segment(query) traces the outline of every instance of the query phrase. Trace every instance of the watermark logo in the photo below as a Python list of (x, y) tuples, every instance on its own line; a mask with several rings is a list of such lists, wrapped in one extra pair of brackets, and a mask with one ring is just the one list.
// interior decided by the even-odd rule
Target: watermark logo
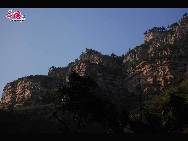
[(26, 17), (25, 19), (25, 15), (22, 14), (21, 11), (17, 10), (16, 11), (10, 10), (8, 10), (8, 12), (5, 17), (11, 21), (19, 21), (20, 22), (25, 21)]

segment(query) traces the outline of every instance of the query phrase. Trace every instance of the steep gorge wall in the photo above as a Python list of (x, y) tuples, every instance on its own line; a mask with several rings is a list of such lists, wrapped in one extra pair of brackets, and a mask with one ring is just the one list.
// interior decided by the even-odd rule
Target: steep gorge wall
[(138, 95), (141, 91), (145, 95), (160, 94), (164, 92), (168, 87), (181, 81), (188, 78), (188, 16), (184, 16), (178, 24), (172, 24), (171, 28), (167, 30), (156, 28), (155, 29), (160, 29), (155, 36), (156, 31), (151, 31), (145, 35), (145, 43), (131, 50), (126, 54), (121, 56), (111, 55), (104, 55), (97, 51), (90, 49), (86, 49), (86, 51), (81, 54), (79, 58), (72, 62), (66, 67), (52, 67), (49, 69), (48, 76), (31, 76), (19, 79), (6, 85), (4, 89), (4, 94), (1, 101), (1, 105), (8, 106), (24, 105), (24, 104), (30, 103), (30, 105), (42, 102), (42, 95), (46, 95), (55, 91), (69, 81), (69, 75), (71, 72), (75, 72), (82, 76), (89, 76), (96, 81), (101, 90), (98, 94), (109, 99), (113, 102), (121, 105), (122, 103), (128, 106), (133, 105), (133, 103), (138, 101)]
[(35, 76), (32, 76), (24, 77), (7, 84), (4, 88), (4, 93), (1, 100), (1, 105), (4, 107), (10, 107), (25, 106), (29, 105), (28, 106), (40, 104), (44, 104), (43, 101), (43, 96), (47, 94), (52, 93), (60, 88), (65, 83), (61, 80), (55, 79), (51, 77), (39, 75)]
[[(68, 76), (70, 72), (75, 72), (79, 74), (81, 76), (88, 76), (92, 78), (92, 79), (96, 81), (101, 90), (99, 95), (104, 98), (110, 99), (113, 103), (119, 103), (121, 106), (122, 101), (126, 99), (123, 99), (129, 94), (127, 90), (126, 86), (124, 82), (124, 79), (127, 75), (123, 73), (122, 62), (123, 57), (119, 57), (114, 55), (109, 56), (107, 55), (103, 55), (100, 53), (91, 49), (85, 49), (87, 50), (80, 55), (80, 59), (75, 61), (75, 62), (68, 65), (69, 67), (65, 73), (64, 68), (62, 68), (61, 75), (58, 75), (60, 71), (58, 70), (61, 68), (54, 68), (49, 71), (48, 75), (51, 76), (54, 74), (57, 74), (56, 77), (63, 78), (68, 81)], [(63, 76), (67, 76), (67, 77), (65, 77)]]
[(170, 85), (175, 84), (187, 78), (188, 54), (188, 16), (184, 16), (179, 23), (172, 24), (171, 28), (167, 30), (161, 31), (161, 28), (153, 28), (158, 31), (151, 30), (145, 36), (145, 44), (142, 45), (130, 51), (124, 58), (123, 63), (128, 67), (127, 71), (129, 75), (130, 79), (128, 79), (128, 87), (130, 91), (135, 91), (138, 84), (138, 78), (142, 79), (141, 83), (143, 92), (146, 94), (152, 94), (161, 93), (165, 91)]

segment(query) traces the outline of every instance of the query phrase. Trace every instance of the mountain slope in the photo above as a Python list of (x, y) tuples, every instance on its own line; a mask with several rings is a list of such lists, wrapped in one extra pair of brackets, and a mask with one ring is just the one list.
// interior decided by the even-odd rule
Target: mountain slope
[[(77, 59), (66, 67), (52, 67), (49, 69), (48, 76), (42, 76), (47, 78), (43, 81), (44, 78), (37, 76), (28, 77), (20, 79), (11, 83), (7, 84), (4, 89), (4, 93), (1, 101), (2, 105), (11, 105), (11, 103), (20, 104), (22, 100), (18, 99), (27, 99), (28, 95), (32, 95), (28, 90), (27, 90), (29, 86), (30, 91), (35, 91), (34, 84), (34, 79), (40, 89), (42, 90), (32, 94), (34, 95), (39, 95), (45, 92), (41, 92), (44, 88), (47, 93), (52, 89), (58, 89), (61, 84), (59, 81), (68, 82), (68, 77), (71, 72), (75, 72), (82, 76), (88, 76), (95, 80), (101, 89), (100, 95), (103, 97), (110, 98), (112, 102), (121, 104), (131, 100), (127, 98), (131, 98), (133, 102), (141, 89), (145, 95), (151, 96), (153, 94), (159, 94), (165, 91), (170, 85), (175, 84), (187, 78), (188, 68), (188, 33), (188, 16), (184, 15), (179, 22), (171, 25), (167, 28), (161, 27), (155, 27), (149, 30), (145, 34), (145, 43), (131, 50), (123, 56), (117, 56), (114, 54), (108, 55), (104, 55), (97, 51), (90, 49), (86, 49), (86, 51), (81, 54), (79, 59)], [(137, 87), (141, 87), (140, 90), (139, 91)], [(31, 96), (29, 97), (31, 100)]]
[[(75, 114), (84, 117), (84, 124), (91, 120), (92, 121), (102, 124), (102, 130), (107, 130), (104, 128), (112, 128), (116, 132), (117, 125), (116, 120), (123, 122), (125, 120), (120, 120), (122, 115), (127, 110), (131, 112), (139, 110), (141, 102), (150, 100), (153, 96), (162, 95), (171, 85), (177, 85), (184, 80), (188, 79), (188, 15), (185, 13), (178, 23), (174, 23), (166, 28), (164, 27), (155, 27), (145, 32), (144, 44), (138, 46), (121, 56), (117, 56), (114, 54), (108, 55), (104, 55), (97, 51), (90, 49), (88, 49), (80, 55), (80, 57), (73, 62), (69, 63), (66, 67), (52, 67), (49, 69), (48, 76), (40, 75), (24, 77), (9, 83), (4, 87), (3, 94), (0, 105), (2, 109), (24, 111), (23, 113), (33, 118), (41, 118), (51, 122), (59, 127), (60, 123), (65, 124), (64, 120), (73, 123), (73, 128), (77, 123), (74, 124), (74, 118)], [(66, 117), (63, 119), (55, 118), (50, 119), (54, 113), (61, 115), (60, 117)], [(111, 115), (115, 114), (117, 116), (108, 118), (107, 114)], [(63, 106), (61, 110), (56, 111), (59, 105)], [(107, 119), (107, 127), (102, 123)], [(65, 110), (69, 114), (61, 113)], [(72, 81), (72, 74), (75, 77)], [(105, 104), (100, 104), (102, 100)], [(68, 104), (65, 102), (68, 98)], [(76, 112), (73, 110), (76, 106)], [(94, 108), (98, 107), (99, 111)], [(95, 104), (99, 102), (99, 106)], [(87, 113), (83, 111), (87, 109)], [(77, 129), (71, 129), (72, 130), (77, 131)], [(74, 108), (70, 109), (72, 105)], [(104, 115), (102, 117), (98, 115)], [(90, 101), (88, 104), (87, 100)], [(76, 103), (79, 105), (74, 105)], [(112, 125), (109, 121), (113, 123)]]

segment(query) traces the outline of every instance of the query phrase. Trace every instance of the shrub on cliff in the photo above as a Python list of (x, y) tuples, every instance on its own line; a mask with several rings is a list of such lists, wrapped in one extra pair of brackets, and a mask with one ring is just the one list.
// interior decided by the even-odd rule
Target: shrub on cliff
[(181, 128), (186, 124), (188, 124), (188, 80), (184, 81), (180, 84), (181, 85), (171, 87), (164, 95), (153, 98), (153, 99), (149, 104), (145, 106), (145, 114), (146, 118), (154, 129), (160, 129), (158, 130), (164, 129), (164, 131), (175, 131)]

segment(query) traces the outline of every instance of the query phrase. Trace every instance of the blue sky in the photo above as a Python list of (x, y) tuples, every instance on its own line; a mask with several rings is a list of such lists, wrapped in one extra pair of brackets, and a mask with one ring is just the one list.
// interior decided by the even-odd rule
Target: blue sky
[(127, 52), (129, 48), (133, 48), (137, 45), (142, 44), (144, 37), (143, 33), (148, 29), (154, 26), (166, 26), (176, 21), (186, 12), (188, 12), (188, 8), (170, 8), (164, 9), (125, 8), (117, 9), (113, 8), (95, 9), (64, 9), (59, 8), (55, 9), (51, 8), (47, 9), (38, 9), (24, 8), (18, 9), (25, 15), (26, 19), (24, 22), (11, 22), (4, 17), (9, 9), (5, 8), (1, 8), (0, 11), (0, 64), (1, 68), (0, 73), (0, 94), (5, 84), (18, 78), (29, 75), (43, 74), (46, 75), (50, 66), (54, 66), (58, 67), (65, 66), (70, 62), (79, 57), (80, 54), (87, 48), (91, 48), (99, 51), (104, 54), (111, 54), (112, 52), (118, 55), (121, 55)]

